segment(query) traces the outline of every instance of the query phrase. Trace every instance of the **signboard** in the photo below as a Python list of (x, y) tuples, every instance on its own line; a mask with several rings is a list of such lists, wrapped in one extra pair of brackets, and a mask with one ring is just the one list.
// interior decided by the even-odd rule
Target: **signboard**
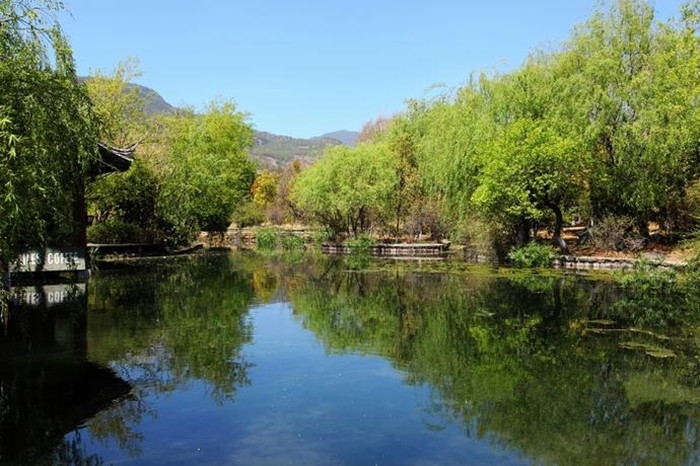
[(49, 307), (76, 302), (83, 300), (86, 293), (86, 283), (73, 283), (71, 284), (61, 284), (32, 286), (14, 287), (10, 288), (10, 303), (16, 306), (24, 306), (37, 307), (42, 306)]
[(86, 255), (85, 248), (79, 247), (74, 248), (49, 248), (41, 250), (32, 250), (22, 251), (19, 256), (19, 259), (12, 269), (12, 273), (41, 272), (86, 271)]

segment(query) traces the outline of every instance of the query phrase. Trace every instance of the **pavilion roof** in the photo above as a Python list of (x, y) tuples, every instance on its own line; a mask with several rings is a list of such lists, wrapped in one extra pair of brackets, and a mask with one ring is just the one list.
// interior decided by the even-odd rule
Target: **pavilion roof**
[(98, 142), (99, 158), (96, 164), (92, 167), (91, 174), (94, 177), (105, 174), (115, 172), (123, 172), (128, 170), (133, 162), (136, 145), (125, 149), (111, 147), (103, 143)]

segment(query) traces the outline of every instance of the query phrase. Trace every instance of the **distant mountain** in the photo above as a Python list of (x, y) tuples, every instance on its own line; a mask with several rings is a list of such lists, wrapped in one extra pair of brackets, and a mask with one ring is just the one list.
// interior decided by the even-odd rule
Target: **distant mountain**
[(151, 115), (163, 113), (170, 113), (176, 111), (176, 107), (171, 105), (157, 92), (145, 86), (131, 83), (126, 86), (130, 89), (136, 88), (138, 90), (139, 94), (146, 102), (144, 109), (147, 115)]
[[(286, 165), (296, 159), (306, 162), (311, 162), (317, 158), (326, 147), (340, 145), (354, 145), (358, 133), (349, 131), (338, 131), (310, 139), (301, 139), (254, 130), (254, 141), (250, 151), (251, 158), (259, 162), (262, 166), (273, 169)], [(159, 93), (152, 89), (138, 84), (129, 84), (129, 89), (136, 88), (141, 96), (146, 100), (145, 112), (150, 115), (174, 112), (178, 109), (169, 104)], [(81, 80), (87, 80), (87, 77), (82, 77)]]
[(340, 130), (324, 134), (323, 135), (312, 139), (334, 139), (339, 141), (348, 146), (353, 146), (357, 143), (357, 139), (360, 133), (355, 131)]
[[(144, 99), (146, 103), (144, 107), (144, 110), (147, 115), (151, 115), (174, 112), (176, 108), (168, 103), (159, 93), (152, 89), (135, 83), (131, 83), (126, 85), (128, 90), (137, 89), (140, 97)], [(90, 77), (79, 77), (80, 82), (84, 82), (90, 79)]]
[(300, 159), (301, 161), (308, 162), (315, 160), (323, 151), (328, 146), (342, 145), (342, 142), (336, 139), (323, 137), (308, 139), (301, 139), (278, 135), (261, 131), (254, 131), (254, 142), (251, 152), (251, 156), (270, 168), (274, 168), (289, 163), (295, 159)]

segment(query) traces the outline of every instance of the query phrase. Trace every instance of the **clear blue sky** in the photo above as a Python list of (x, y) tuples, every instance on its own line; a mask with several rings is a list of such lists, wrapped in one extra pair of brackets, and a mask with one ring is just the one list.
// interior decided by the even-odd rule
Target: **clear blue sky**
[[(591, 16), (596, 0), (299, 0), (199, 0), (65, 0), (71, 16), (61, 16), (61, 23), (71, 41), (81, 75), (96, 69), (110, 71), (117, 62), (131, 56), (140, 59), (143, 76), (137, 81), (158, 91), (172, 105), (190, 104), (199, 107), (215, 97), (234, 98), (241, 109), (248, 112), (256, 129), (299, 137), (309, 137), (340, 129), (359, 130), (364, 122), (380, 114), (390, 115), (402, 109), (405, 99), (425, 97), (429, 86), (441, 83), (454, 87), (464, 83), (472, 70), (507, 70), (518, 66), (531, 50), (559, 43), (568, 36), (573, 26)], [(675, 15), (682, 0), (655, 0), (660, 18)]]

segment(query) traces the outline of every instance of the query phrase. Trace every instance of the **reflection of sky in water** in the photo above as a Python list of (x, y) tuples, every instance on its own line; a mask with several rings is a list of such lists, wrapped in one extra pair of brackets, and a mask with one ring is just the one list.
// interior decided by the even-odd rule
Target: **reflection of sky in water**
[(343, 263), (310, 257), (300, 262), (233, 253), (170, 261), (155, 268), (95, 273), (83, 302), (43, 312), (29, 307), (10, 314), (7, 337), (0, 342), (0, 392), (8, 401), (0, 400), (0, 461), (34, 464), (54, 451), (54, 458), (122, 463), (159, 464), (511, 464), (533, 461), (545, 464), (698, 464), (700, 453), (700, 350), (694, 333), (700, 323), (687, 311), (682, 324), (663, 328), (643, 327), (664, 314), (644, 315), (644, 322), (629, 316), (638, 304), (654, 310), (658, 300), (623, 294), (609, 282), (572, 276), (552, 276), (520, 272), (507, 278), (500, 271), (466, 270), (433, 273), (402, 269), (410, 265), (381, 262), (382, 271), (348, 271)]
[(140, 463), (162, 464), (183, 463), (212, 464), (416, 464), (512, 464), (521, 462), (516, 454), (498, 452), (486, 441), (475, 441), (467, 437), (459, 426), (438, 419), (421, 409), (428, 396), (426, 387), (413, 387), (403, 384), (403, 375), (384, 359), (373, 356), (327, 354), (322, 344), (293, 317), (288, 304), (273, 304), (253, 309), (251, 314), (254, 331), (253, 341), (243, 348), (243, 358), (254, 365), (247, 371), (252, 384), (239, 389), (234, 400), (219, 405), (208, 396), (205, 385), (197, 382), (169, 394), (150, 395), (145, 401), (156, 414), (152, 417), (145, 416), (136, 428), (143, 436), (140, 455), (133, 459), (111, 443), (87, 442), (88, 453), (98, 453), (107, 463), (134, 460)]

